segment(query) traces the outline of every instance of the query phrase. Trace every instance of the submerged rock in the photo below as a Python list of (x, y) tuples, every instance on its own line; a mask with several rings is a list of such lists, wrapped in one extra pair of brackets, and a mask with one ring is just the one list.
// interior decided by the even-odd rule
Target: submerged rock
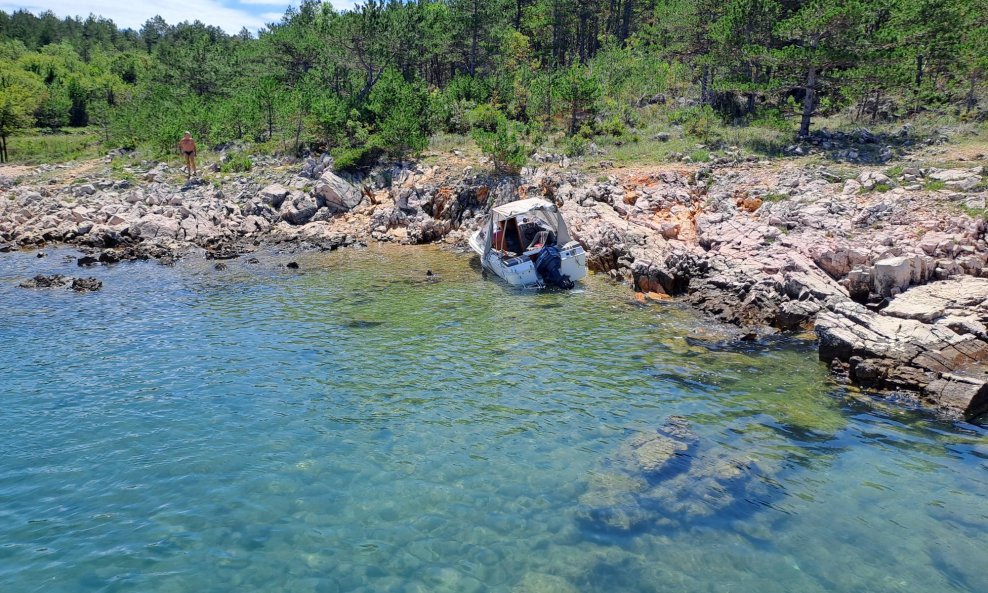
[(649, 529), (665, 529), (675, 526), (686, 527), (699, 519), (725, 513), (733, 519), (741, 512), (755, 512), (763, 508), (762, 502), (779, 494), (771, 489), (771, 476), (781, 470), (781, 463), (769, 463), (715, 442), (700, 440), (682, 417), (672, 417), (654, 434), (637, 434), (621, 445), (615, 457), (607, 461), (589, 476), (587, 489), (581, 497), (578, 518), (585, 527), (597, 531), (629, 534)]
[(88, 292), (97, 291), (102, 288), (102, 282), (94, 278), (73, 278), (71, 286), (72, 290), (79, 292)]
[(538, 573), (530, 572), (525, 574), (517, 585), (512, 589), (512, 593), (578, 593), (579, 589), (563, 577), (542, 573)]
[(37, 275), (31, 279), (21, 283), (19, 286), (23, 288), (43, 288), (62, 287), (68, 285), (71, 279), (64, 276), (56, 274), (57, 275)]

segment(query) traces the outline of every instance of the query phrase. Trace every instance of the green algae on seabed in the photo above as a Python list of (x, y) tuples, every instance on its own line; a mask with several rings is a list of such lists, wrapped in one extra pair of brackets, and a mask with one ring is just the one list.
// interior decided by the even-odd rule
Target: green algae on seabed
[[(259, 265), (232, 260), (223, 272), (189, 259), (170, 269), (146, 262), (94, 268), (104, 291), (84, 296), (23, 291), (16, 284), (39, 270), (30, 253), (0, 257), (0, 397), (5, 411), (0, 417), (0, 515), (0, 580), (8, 590), (109, 591), (331, 591), (741, 591), (818, 593), (981, 592), (988, 588), (980, 558), (985, 548), (988, 435), (978, 427), (943, 422), (917, 412), (886, 411), (843, 396), (806, 344), (786, 341), (701, 347), (686, 340), (710, 324), (675, 304), (635, 306), (625, 288), (591, 276), (576, 293), (518, 292), (482, 277), (470, 257), (431, 248), (395, 247), (294, 256), (304, 273), (287, 273), (279, 254), (258, 253)], [(72, 273), (54, 252), (43, 263), (45, 273)], [(686, 445), (640, 445), (661, 434)], [(438, 282), (422, 281), (429, 268), (441, 276)]]
[(693, 419), (706, 423), (722, 423), (728, 420), (750, 418), (759, 414), (767, 415), (776, 423), (797, 430), (832, 435), (846, 426), (847, 421), (841, 409), (842, 401), (837, 397), (820, 397), (820, 392), (830, 384), (829, 374), (823, 365), (806, 364), (816, 358), (815, 345), (807, 340), (793, 339), (767, 347), (754, 347), (748, 342), (736, 341), (726, 346), (722, 341), (716, 350), (685, 341), (685, 337), (672, 337), (663, 339), (679, 357), (674, 370), (663, 374), (673, 380), (701, 384), (704, 391), (714, 390), (721, 403), (715, 417), (701, 413)]

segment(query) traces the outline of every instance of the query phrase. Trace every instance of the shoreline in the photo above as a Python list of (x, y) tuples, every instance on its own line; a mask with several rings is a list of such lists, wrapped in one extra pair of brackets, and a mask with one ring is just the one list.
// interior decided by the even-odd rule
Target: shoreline
[(463, 246), (490, 207), (525, 196), (556, 200), (573, 236), (586, 248), (590, 269), (630, 286), (641, 303), (675, 298), (718, 320), (741, 328), (749, 339), (777, 331), (816, 330), (820, 356), (840, 379), (867, 389), (917, 395), (922, 404), (946, 416), (972, 418), (988, 411), (988, 249), (984, 219), (971, 214), (986, 209), (985, 169), (980, 166), (944, 169), (903, 166), (895, 178), (869, 167), (843, 168), (786, 162), (752, 162), (740, 159), (710, 167), (676, 164), (615, 170), (604, 168), (599, 175), (549, 163), (524, 170), (519, 177), (496, 177), (452, 157), (438, 165), (408, 164), (377, 168), (366, 176), (345, 178), (332, 173), (326, 160), (268, 164), (251, 173), (216, 182), (174, 183), (175, 173), (166, 164), (152, 163), (133, 181), (103, 175), (65, 169), (68, 180), (52, 177), (50, 164), (0, 185), (0, 251), (62, 243), (85, 251), (79, 267), (150, 258), (167, 263), (197, 247), (217, 262), (246, 254), (261, 245), (301, 250), (331, 250), (375, 242)]

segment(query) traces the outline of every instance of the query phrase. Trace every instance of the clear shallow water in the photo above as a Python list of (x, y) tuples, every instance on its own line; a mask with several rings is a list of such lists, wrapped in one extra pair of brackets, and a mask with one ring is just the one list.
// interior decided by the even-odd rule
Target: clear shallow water
[[(636, 308), (625, 289), (591, 279), (584, 291), (567, 294), (514, 293), (500, 284), (482, 281), (467, 257), (421, 248), (301, 256), (302, 275), (277, 268), (274, 255), (253, 266), (237, 260), (223, 273), (191, 261), (170, 269), (146, 262), (85, 271), (104, 279), (104, 291), (93, 294), (18, 289), (15, 284), (38, 272), (81, 273), (58, 252), (41, 261), (26, 253), (0, 257), (0, 592), (21, 592), (652, 591), (944, 592), (988, 590), (988, 431), (859, 400), (831, 386), (810, 345), (793, 341), (740, 350), (684, 339), (711, 329), (676, 306)], [(675, 414), (688, 420), (696, 439), (663, 475), (643, 475), (630, 465), (635, 437), (653, 433)], [(438, 284), (422, 282), (429, 267), (443, 276)]]

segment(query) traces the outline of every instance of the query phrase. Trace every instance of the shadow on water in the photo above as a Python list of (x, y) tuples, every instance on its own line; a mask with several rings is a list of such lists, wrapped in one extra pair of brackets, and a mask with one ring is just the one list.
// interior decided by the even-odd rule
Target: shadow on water
[(366, 329), (380, 326), (385, 323), (381, 321), (373, 321), (357, 319), (353, 319), (343, 323), (343, 326), (350, 329)]
[(813, 340), (801, 339), (788, 335), (775, 334), (747, 340), (747, 336), (739, 336), (724, 340), (711, 340), (693, 336), (685, 336), (684, 340), (691, 346), (702, 348), (715, 353), (725, 352), (749, 355), (756, 355), (786, 351), (804, 354), (813, 354), (816, 350), (816, 345)]

